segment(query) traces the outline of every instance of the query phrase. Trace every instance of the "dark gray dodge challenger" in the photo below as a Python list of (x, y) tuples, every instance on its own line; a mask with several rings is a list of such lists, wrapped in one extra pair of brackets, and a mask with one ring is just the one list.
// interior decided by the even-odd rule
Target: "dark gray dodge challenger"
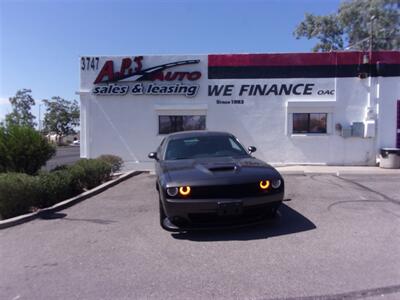
[(168, 135), (161, 143), (156, 152), (149, 153), (149, 158), (155, 159), (156, 175), (156, 188), (159, 194), (160, 224), (167, 231), (183, 231), (197, 229), (238, 226), (260, 222), (275, 215), (283, 200), (284, 194), (284, 181), (276, 169), (266, 163), (251, 156), (252, 152), (256, 151), (255, 147), (251, 146), (246, 150), (232, 134), (222, 132), (200, 131), (187, 131)]

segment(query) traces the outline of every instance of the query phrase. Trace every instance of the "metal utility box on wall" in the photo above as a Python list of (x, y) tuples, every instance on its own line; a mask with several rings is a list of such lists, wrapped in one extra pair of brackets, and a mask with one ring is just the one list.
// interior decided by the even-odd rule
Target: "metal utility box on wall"
[(341, 135), (343, 138), (347, 138), (352, 136), (352, 127), (350, 126), (343, 126), (342, 128)]
[(353, 122), (351, 128), (351, 135), (354, 137), (358, 137), (363, 138), (364, 136), (364, 131), (365, 127), (363, 122)]
[(375, 122), (374, 120), (370, 120), (365, 122), (365, 132), (364, 137), (367, 138), (374, 138), (375, 136), (375, 132), (376, 128), (375, 126)]

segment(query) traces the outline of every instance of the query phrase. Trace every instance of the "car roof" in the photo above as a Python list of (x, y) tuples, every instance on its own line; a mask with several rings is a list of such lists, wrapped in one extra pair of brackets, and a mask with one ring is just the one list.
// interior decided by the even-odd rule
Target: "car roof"
[(232, 134), (227, 132), (214, 131), (200, 130), (197, 130), (193, 131), (185, 131), (173, 133), (168, 135), (167, 138), (169, 140), (185, 138), (190, 138), (202, 136), (232, 136)]

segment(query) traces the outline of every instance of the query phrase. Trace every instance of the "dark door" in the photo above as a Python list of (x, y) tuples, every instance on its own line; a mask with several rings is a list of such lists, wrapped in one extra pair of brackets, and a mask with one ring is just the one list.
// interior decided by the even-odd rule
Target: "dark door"
[(397, 103), (397, 133), (396, 131), (397, 140), (396, 147), (399, 148), (400, 148), (400, 100), (398, 100)]

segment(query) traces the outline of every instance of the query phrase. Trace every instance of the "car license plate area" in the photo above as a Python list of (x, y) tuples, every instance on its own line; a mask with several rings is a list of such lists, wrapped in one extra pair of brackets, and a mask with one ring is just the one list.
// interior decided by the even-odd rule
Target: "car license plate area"
[(232, 216), (241, 215), (242, 213), (242, 202), (236, 201), (234, 202), (218, 202), (218, 216)]

